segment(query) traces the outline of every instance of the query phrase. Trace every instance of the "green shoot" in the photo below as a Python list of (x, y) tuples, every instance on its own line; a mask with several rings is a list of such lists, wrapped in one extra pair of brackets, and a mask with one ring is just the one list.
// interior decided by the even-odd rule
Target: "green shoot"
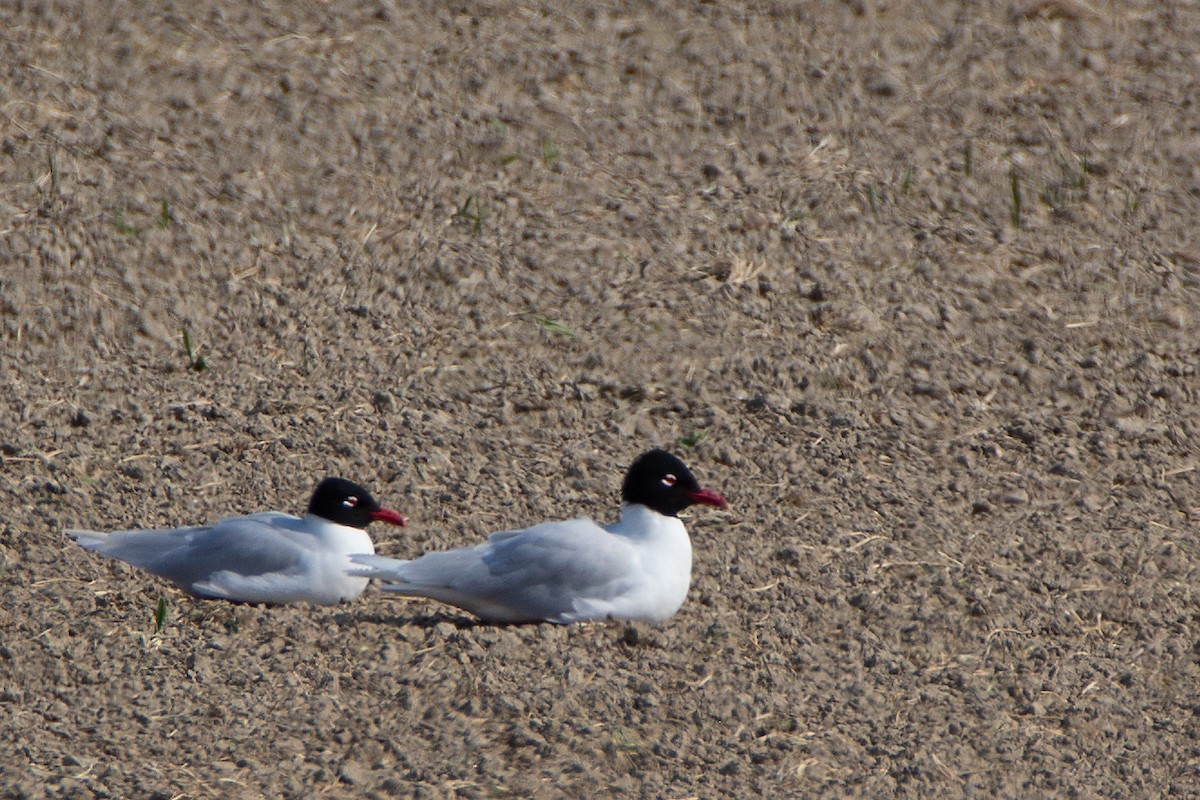
[(1077, 161), (1060, 153), (1058, 157), (1061, 175), (1059, 179), (1048, 184), (1040, 195), (1044, 202), (1058, 213), (1087, 199), (1087, 181), (1089, 166), (1086, 158)]
[(694, 431), (682, 437), (679, 441), (681, 447), (689, 449), (696, 447), (707, 439), (709, 435), (708, 431), (704, 430)]
[(868, 185), (864, 191), (870, 209), (874, 218), (878, 221), (879, 217), (879, 213), (880, 197), (876, 189), (873, 185)]
[(559, 160), (561, 155), (561, 151), (555, 142), (548, 136), (542, 141), (542, 159), (545, 166), (549, 168), (553, 168)]
[(189, 367), (193, 370), (199, 372), (204, 371), (208, 366), (205, 358), (194, 354), (188, 330), (186, 328), (181, 331), (183, 344)]
[(164, 627), (167, 613), (167, 603), (165, 597), (160, 596), (157, 602), (153, 618), (154, 624), (154, 633), (159, 634)]
[(124, 210), (119, 210), (114, 213), (112, 221), (114, 226), (118, 232), (124, 235), (137, 235), (140, 231), (134, 226), (127, 221)]
[(165, 198), (161, 202), (160, 214), (157, 224), (160, 229), (165, 230), (169, 228), (174, 220), (169, 203)]
[(607, 726), (611, 733), (611, 741), (612, 749), (617, 751), (632, 752), (639, 752), (642, 748), (640, 742), (623, 727), (616, 724)]
[[(488, 128), (496, 147), (498, 148), (508, 144), (509, 136), (509, 125), (498, 119), (491, 119), (488, 123)], [(506, 165), (522, 158), (521, 154), (517, 152), (508, 152), (500, 156), (500, 163)]]
[(51, 179), (51, 191), (53, 196), (57, 197), (60, 195), (61, 181), (61, 175), (57, 152), (55, 151), (50, 151), (48, 156)]
[(1010, 216), (1012, 224), (1016, 228), (1021, 228), (1022, 198), (1020, 184), (1020, 179), (1015, 166), (1010, 168), (1009, 178), (1011, 202)]
[(477, 193), (472, 192), (468, 196), (461, 208), (456, 212), (455, 217), (464, 219), (470, 222), (475, 233), (481, 233), (483, 221), (483, 209), (481, 202)]
[(545, 332), (573, 338), (577, 335), (574, 329), (562, 322), (537, 313), (530, 312), (522, 315), (522, 318), (535, 323)]
[(1090, 165), (1088, 159), (1085, 157), (1080, 159), (1078, 169), (1072, 168), (1069, 162), (1064, 162), (1063, 168), (1069, 180), (1071, 187), (1081, 194), (1085, 194), (1087, 189), (1087, 179), (1090, 172)]
[(509, 126), (500, 119), (493, 118), (488, 121), (488, 127), (491, 133), (502, 142), (507, 141), (509, 134)]
[(1137, 213), (1140, 209), (1140, 196), (1134, 192), (1129, 190), (1124, 190), (1125, 206), (1125, 213), (1131, 216)]
[(423, 482), (429, 481), (423, 469), (420, 462), (416, 460), (414, 456), (410, 454), (408, 457), (408, 462), (419, 479)]

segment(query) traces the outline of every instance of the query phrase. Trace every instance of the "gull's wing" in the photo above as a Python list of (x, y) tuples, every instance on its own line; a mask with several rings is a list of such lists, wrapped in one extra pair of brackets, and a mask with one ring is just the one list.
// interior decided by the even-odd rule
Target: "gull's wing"
[(355, 573), (391, 581), (382, 588), (406, 595), (430, 597), (468, 610), (485, 619), (504, 622), (544, 621), (563, 622), (606, 617), (608, 603), (627, 589), (631, 574), (638, 568), (636, 550), (622, 537), (613, 535), (588, 518), (568, 521), (545, 523), (526, 529), (492, 534), (486, 543), (456, 550), (430, 553), (408, 562), (369, 556), (354, 556), (352, 560), (371, 568)]
[(278, 512), (266, 512), (248, 516), (226, 519), (213, 525), (157, 530), (132, 530), (104, 533), (89, 531), (67, 531), (84, 548), (125, 562), (172, 581), (193, 592), (221, 597), (237, 594), (230, 583), (236, 579), (260, 578), (267, 575), (294, 573), (300, 569), (307, 550), (297, 539), (299, 518)]

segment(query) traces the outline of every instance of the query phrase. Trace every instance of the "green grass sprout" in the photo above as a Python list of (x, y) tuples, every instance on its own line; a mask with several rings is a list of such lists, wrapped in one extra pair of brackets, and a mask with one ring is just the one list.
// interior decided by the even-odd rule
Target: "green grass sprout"
[(1060, 175), (1057, 180), (1050, 181), (1041, 194), (1042, 201), (1057, 213), (1063, 212), (1086, 201), (1088, 196), (1088, 188), (1089, 164), (1086, 158), (1075, 159), (1060, 153), (1058, 157)]
[(206, 370), (208, 366), (206, 360), (203, 356), (198, 356), (194, 353), (190, 339), (189, 331), (186, 328), (181, 330), (182, 341), (189, 366), (192, 370), (199, 372)]
[(153, 616), (154, 626), (154, 633), (159, 634), (162, 630), (165, 624), (167, 613), (167, 602), (165, 597), (161, 596), (158, 599)]
[(569, 338), (574, 338), (578, 335), (575, 330), (566, 324), (562, 322), (543, 315), (531, 312), (521, 315), (522, 318), (534, 323), (545, 332), (565, 336)]
[(48, 155), (49, 165), (51, 177), (51, 192), (54, 197), (60, 196), (61, 186), (61, 174), (57, 152), (52, 150)]
[(460, 218), (466, 220), (471, 223), (473, 231), (477, 234), (481, 233), (482, 229), (484, 214), (481, 202), (477, 193), (471, 192), (467, 197), (460, 209), (454, 214), (455, 218)]
[(113, 214), (112, 221), (114, 226), (119, 233), (129, 236), (137, 235), (141, 232), (126, 219), (124, 210), (118, 210)]
[(542, 140), (542, 159), (545, 166), (549, 168), (555, 167), (561, 156), (561, 151), (557, 144), (548, 136)]
[(1012, 224), (1016, 228), (1021, 228), (1022, 202), (1022, 198), (1019, 175), (1015, 166), (1010, 168), (1009, 177), (1009, 184), (1011, 201), (1010, 216)]
[(873, 217), (878, 221), (879, 219), (879, 208), (881, 201), (880, 195), (874, 185), (867, 185), (864, 190), (864, 194), (868, 202), (869, 207)]

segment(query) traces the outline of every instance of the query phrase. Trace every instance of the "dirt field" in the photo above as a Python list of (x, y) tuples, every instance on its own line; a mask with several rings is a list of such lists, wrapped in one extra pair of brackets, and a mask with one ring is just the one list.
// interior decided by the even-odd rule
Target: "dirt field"
[[(1195, 2), (816, 2), (692, 3), (62, 2), (0, 4), (0, 796), (88, 798), (695, 797), (1200, 797), (1200, 375), (1200, 9)], [(612, 521), (626, 464), (652, 445), (670, 446), (734, 506), (688, 515), (696, 555), (689, 601), (667, 624), (493, 627), (443, 607), (369, 592), (340, 608), (268, 608), (196, 601), (162, 582), (74, 547), (62, 529), (170, 526), (270, 508), (299, 513), (320, 476), (350, 476), (411, 518), (407, 531), (373, 528), (381, 552), (399, 557), (475, 541), (489, 531), (582, 514)]]

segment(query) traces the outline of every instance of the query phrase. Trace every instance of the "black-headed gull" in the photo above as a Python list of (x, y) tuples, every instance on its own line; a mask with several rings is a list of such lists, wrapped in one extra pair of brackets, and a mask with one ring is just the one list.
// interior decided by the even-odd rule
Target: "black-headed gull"
[(324, 478), (313, 492), (304, 517), (273, 511), (226, 519), (211, 525), (154, 530), (130, 530), (107, 533), (72, 529), (66, 533), (85, 548), (125, 562), (176, 583), (186, 591), (200, 597), (252, 603), (281, 604), (305, 601), (328, 606), (360, 595), (368, 580), (347, 575), (350, 554), (374, 551), (374, 544), (364, 529), (374, 520), (402, 526), (406, 523), (401, 514), (381, 506), (365, 488), (342, 478)]
[(695, 503), (724, 508), (728, 505), (720, 494), (703, 488), (679, 458), (658, 448), (642, 455), (631, 465), (623, 483), (621, 520), (605, 527), (587, 518), (541, 524), (522, 530), (493, 533), (482, 545), (426, 554), (408, 562), (368, 554), (354, 555), (351, 560), (368, 568), (351, 573), (386, 580), (382, 588), (408, 596), (431, 598), (466, 610), (489, 622), (513, 623), (543, 621), (565, 623), (612, 618), (658, 621), (671, 617), (683, 603), (690, 584), (692, 550), (688, 533), (676, 514)]

